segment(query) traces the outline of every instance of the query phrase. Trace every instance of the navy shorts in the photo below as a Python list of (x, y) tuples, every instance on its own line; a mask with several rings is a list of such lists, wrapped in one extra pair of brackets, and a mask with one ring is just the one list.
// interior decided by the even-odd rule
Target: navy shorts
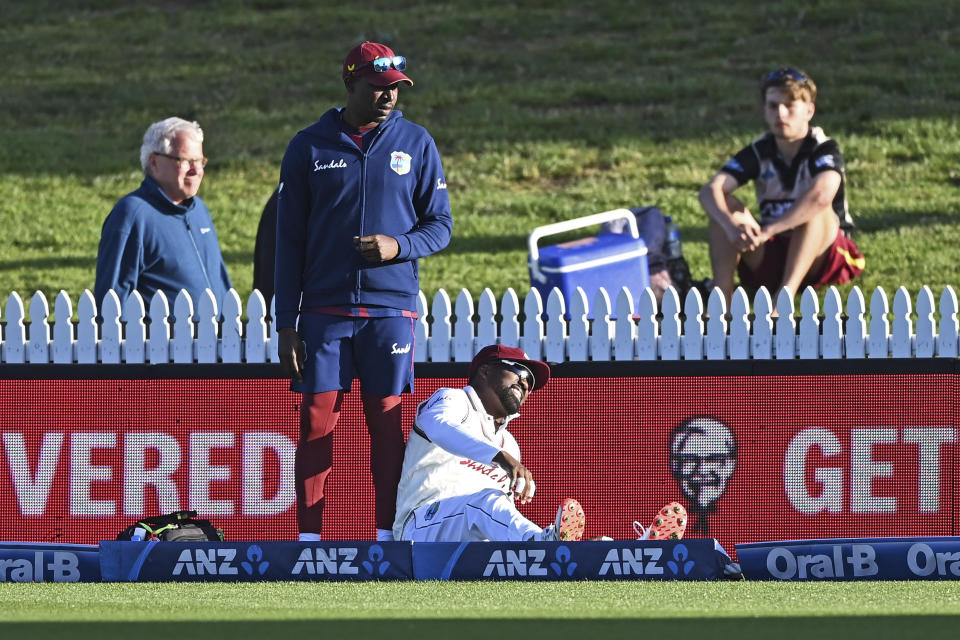
[(302, 383), (292, 382), (291, 390), (303, 393), (318, 393), (335, 390), (350, 391), (352, 380), (359, 377), (364, 391), (383, 396), (398, 395), (405, 392), (414, 392), (414, 318), (398, 316), (376, 317), (350, 317), (311, 313), (302, 313), (299, 320), (298, 331), (305, 343), (306, 359)]

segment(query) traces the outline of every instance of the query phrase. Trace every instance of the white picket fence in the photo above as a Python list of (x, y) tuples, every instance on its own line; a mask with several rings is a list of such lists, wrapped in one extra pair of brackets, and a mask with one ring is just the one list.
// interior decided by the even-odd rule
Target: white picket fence
[[(511, 288), (499, 302), (487, 288), (476, 302), (467, 290), (462, 290), (453, 304), (443, 288), (436, 293), (428, 309), (426, 296), (420, 291), (416, 327), (416, 362), (466, 362), (483, 346), (497, 342), (523, 348), (530, 357), (551, 361), (807, 359), (917, 358), (958, 357), (958, 299), (952, 287), (943, 289), (937, 306), (932, 290), (924, 286), (917, 296), (915, 313), (910, 294), (902, 287), (895, 292), (892, 311), (885, 291), (878, 287), (871, 296), (869, 309), (859, 288), (852, 288), (844, 306), (836, 287), (825, 290), (822, 313), (817, 293), (808, 287), (801, 295), (799, 319), (791, 296), (781, 290), (775, 308), (768, 292), (761, 288), (751, 304), (743, 289), (736, 290), (729, 312), (719, 290), (712, 291), (705, 308), (699, 291), (690, 290), (682, 304), (675, 290), (669, 288), (659, 309), (652, 291), (647, 288), (636, 303), (626, 288), (618, 292), (614, 306), (602, 288), (590, 305), (580, 288), (569, 302), (555, 288), (544, 303), (538, 290), (530, 288), (522, 302)], [(197, 322), (192, 321), (194, 304), (185, 290), (174, 301), (172, 322), (167, 298), (161, 291), (150, 302), (148, 315), (142, 298), (134, 292), (122, 307), (113, 291), (106, 296), (98, 325), (96, 304), (89, 290), (80, 295), (75, 322), (72, 301), (64, 291), (57, 296), (52, 319), (43, 292), (34, 293), (27, 313), (20, 295), (11, 292), (1, 318), (5, 325), (0, 343), (0, 362), (14, 364), (35, 363), (264, 363), (277, 361), (277, 343), (262, 294), (254, 290), (244, 311), (237, 293), (231, 289), (219, 305), (208, 289), (197, 303)]]

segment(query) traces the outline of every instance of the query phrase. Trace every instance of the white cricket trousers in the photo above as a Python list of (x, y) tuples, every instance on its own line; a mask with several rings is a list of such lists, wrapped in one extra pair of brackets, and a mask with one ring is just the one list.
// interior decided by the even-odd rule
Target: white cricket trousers
[(542, 529), (519, 513), (512, 500), (499, 490), (489, 489), (477, 493), (447, 498), (420, 506), (407, 517), (400, 540), (418, 542), (505, 541), (525, 541), (539, 538), (542, 534)]

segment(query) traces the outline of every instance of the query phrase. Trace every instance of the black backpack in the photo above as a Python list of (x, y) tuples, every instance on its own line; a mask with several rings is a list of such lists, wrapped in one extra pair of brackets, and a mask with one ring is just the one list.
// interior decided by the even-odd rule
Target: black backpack
[(178, 511), (165, 515), (145, 518), (128, 527), (119, 534), (116, 539), (120, 541), (145, 541), (149, 540), (183, 542), (204, 541), (224, 541), (223, 531), (211, 524), (209, 520), (196, 518), (196, 511)]

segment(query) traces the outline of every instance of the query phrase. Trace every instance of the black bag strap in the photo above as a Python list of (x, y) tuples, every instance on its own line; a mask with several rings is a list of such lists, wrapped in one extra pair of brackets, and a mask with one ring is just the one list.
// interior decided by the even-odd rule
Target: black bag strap
[(209, 520), (196, 518), (197, 512), (193, 510), (181, 510), (167, 514), (142, 518), (119, 534), (118, 539), (130, 540), (136, 528), (142, 528), (153, 537), (157, 537), (164, 532), (173, 529), (177, 529), (187, 525), (201, 529), (208, 534), (208, 538), (212, 540), (223, 539), (222, 531), (213, 525)]

